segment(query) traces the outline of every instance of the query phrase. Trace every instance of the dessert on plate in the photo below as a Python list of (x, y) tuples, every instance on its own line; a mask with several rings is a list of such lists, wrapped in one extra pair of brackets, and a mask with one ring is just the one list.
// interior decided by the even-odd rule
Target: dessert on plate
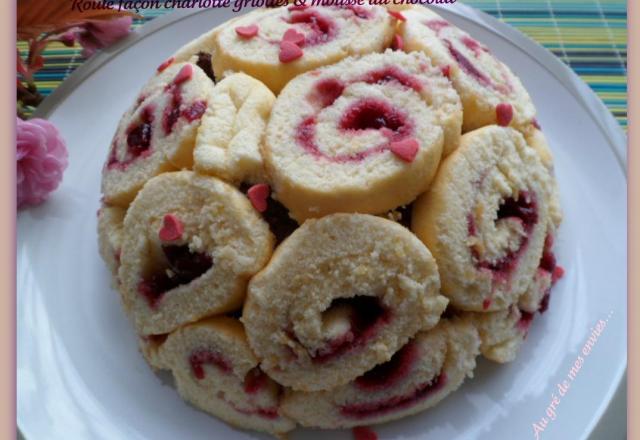
[(102, 171), (102, 198), (98, 216), (98, 248), (139, 341), (139, 350), (152, 369), (171, 371), (179, 395), (192, 405), (236, 427), (282, 435), (299, 425), (327, 429), (383, 423), (421, 412), (456, 392), (473, 376), (479, 354), (499, 364), (515, 360), (536, 317), (551, 305), (551, 288), (563, 276), (553, 251), (563, 216), (550, 146), (536, 121), (534, 104), (516, 74), (470, 35), (422, 6), (390, 9), (379, 6), (327, 7), (290, 5), (282, 8), (254, 10), (213, 28), (162, 61), (119, 122)]

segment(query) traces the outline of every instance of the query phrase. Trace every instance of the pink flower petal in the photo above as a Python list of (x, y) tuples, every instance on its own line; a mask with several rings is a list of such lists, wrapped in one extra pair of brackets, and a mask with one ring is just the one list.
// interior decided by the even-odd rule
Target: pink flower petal
[(50, 192), (56, 189), (62, 180), (63, 172), (68, 164), (68, 155), (66, 147), (56, 127), (48, 121), (40, 119), (35, 119), (24, 121), (18, 118), (16, 124), (17, 190), (17, 199), (18, 207), (38, 204), (46, 200)]

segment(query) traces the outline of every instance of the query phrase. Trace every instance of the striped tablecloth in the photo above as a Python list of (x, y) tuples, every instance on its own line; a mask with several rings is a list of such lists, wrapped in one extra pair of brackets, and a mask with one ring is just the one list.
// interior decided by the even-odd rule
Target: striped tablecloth
[[(627, 126), (627, 2), (623, 0), (457, 0), (462, 3), (475, 7), (515, 27), (547, 48), (573, 69), (601, 98), (625, 130)], [(35, 76), (38, 89), (45, 96), (49, 94), (85, 60), (80, 54), (80, 47), (68, 48), (58, 43), (52, 43), (46, 51), (44, 68)], [(137, 27), (169, 11), (163, 10), (146, 10), (141, 12), (144, 18), (136, 21), (133, 26)], [(20, 42), (17, 48), (25, 55), (26, 45)]]

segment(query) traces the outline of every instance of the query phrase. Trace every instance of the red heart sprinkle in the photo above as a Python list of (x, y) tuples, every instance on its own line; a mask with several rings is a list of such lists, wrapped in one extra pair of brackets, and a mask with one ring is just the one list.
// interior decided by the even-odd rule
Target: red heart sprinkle
[(161, 72), (163, 71), (170, 65), (174, 62), (174, 57), (170, 57), (159, 65), (157, 68), (157, 72)]
[(400, 21), (405, 21), (406, 19), (402, 13), (398, 11), (394, 11), (390, 10), (388, 12), (391, 16)]
[(289, 28), (284, 34), (282, 38), (283, 41), (287, 41), (299, 46), (303, 44), (305, 40), (305, 36), (301, 33), (292, 28)]
[(288, 8), (289, 11), (299, 11), (307, 9), (310, 6), (306, 5), (297, 5), (293, 4), (295, 5), (290, 5)]
[(404, 46), (403, 38), (400, 35), (396, 34), (392, 42), (391, 48), (394, 50), (402, 50)]
[(287, 63), (295, 60), (302, 57), (303, 53), (302, 49), (297, 45), (289, 41), (284, 40), (280, 42), (279, 60), (283, 63)]
[(254, 24), (246, 26), (239, 26), (235, 28), (236, 33), (241, 37), (244, 38), (249, 39), (255, 37), (258, 33), (258, 26)]
[(487, 310), (490, 306), (492, 302), (493, 301), (489, 298), (485, 299), (484, 298), (482, 305), (483, 310)]
[(556, 266), (553, 271), (552, 274), (552, 284), (555, 284), (559, 279), (563, 277), (565, 272), (564, 269), (560, 266)]
[(398, 141), (390, 143), (390, 149), (392, 153), (402, 160), (406, 162), (412, 162), (415, 158), (418, 152), (419, 148), (419, 144), (417, 140), (413, 138), (411, 138)]
[(174, 84), (178, 85), (192, 78), (193, 72), (193, 68), (191, 64), (185, 64), (181, 69), (174, 79)]
[(159, 232), (159, 236), (160, 240), (165, 241), (173, 241), (181, 238), (184, 231), (184, 226), (177, 216), (173, 214), (166, 214), (163, 219), (163, 225)]
[(496, 116), (498, 125), (506, 127), (510, 124), (513, 118), (513, 108), (511, 104), (507, 103), (500, 103), (496, 108)]
[(254, 208), (259, 212), (264, 212), (267, 208), (267, 200), (270, 194), (270, 189), (269, 184), (264, 183), (254, 185), (247, 190), (247, 195)]
[(451, 67), (450, 65), (446, 65), (441, 68), (442, 75), (449, 79), (451, 78)]

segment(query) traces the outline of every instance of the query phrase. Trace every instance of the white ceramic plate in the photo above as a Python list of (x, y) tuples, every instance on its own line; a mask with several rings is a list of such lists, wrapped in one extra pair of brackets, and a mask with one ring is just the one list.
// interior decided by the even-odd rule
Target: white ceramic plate
[[(178, 47), (233, 15), (228, 10), (175, 13), (155, 20), (121, 44), (84, 65), (43, 104), (38, 113), (59, 126), (70, 150), (70, 164), (61, 187), (45, 205), (18, 214), (17, 284), (17, 413), (19, 425), (27, 439), (244, 439), (267, 437), (235, 430), (185, 404), (171, 387), (151, 372), (138, 352), (133, 330), (123, 315), (115, 292), (110, 289), (109, 275), (98, 255), (95, 232), (101, 167), (118, 119), (158, 64)], [(516, 361), (502, 367), (481, 360), (475, 377), (433, 410), (399, 421), (374, 428), (382, 439), (535, 439), (533, 424), (549, 419), (540, 439), (586, 439), (605, 410), (626, 368), (626, 138), (611, 115), (585, 84), (551, 54), (515, 30), (465, 6), (442, 8), (441, 13), (487, 44), (523, 79), (539, 110), (539, 118), (554, 150), (565, 218), (557, 243), (559, 260), (567, 272), (553, 292), (550, 310), (536, 321)], [(588, 357), (579, 354), (599, 319), (608, 323)], [(350, 438), (350, 432), (297, 431), (292, 438)], [(556, 386), (565, 379), (579, 355), (585, 361), (563, 397)], [(555, 395), (557, 399), (554, 421), (546, 413)]]

